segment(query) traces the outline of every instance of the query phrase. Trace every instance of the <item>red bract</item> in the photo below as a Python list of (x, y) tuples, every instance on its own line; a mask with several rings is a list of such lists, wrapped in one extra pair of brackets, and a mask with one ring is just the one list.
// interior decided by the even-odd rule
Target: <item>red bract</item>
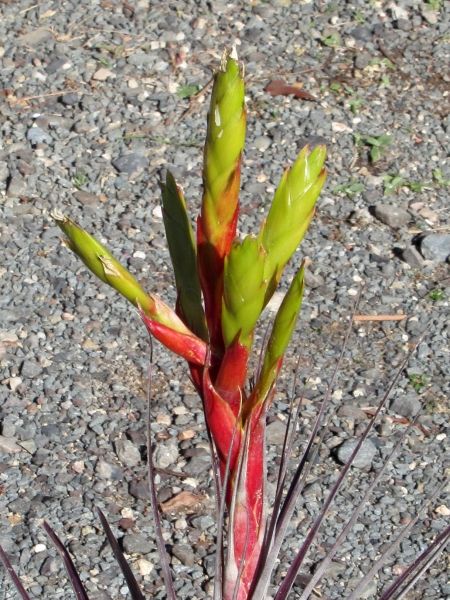
[(207, 349), (206, 343), (192, 334), (188, 334), (177, 331), (145, 315), (142, 311), (141, 316), (150, 334), (172, 351), (185, 359), (190, 363), (197, 365), (204, 366), (206, 361)]

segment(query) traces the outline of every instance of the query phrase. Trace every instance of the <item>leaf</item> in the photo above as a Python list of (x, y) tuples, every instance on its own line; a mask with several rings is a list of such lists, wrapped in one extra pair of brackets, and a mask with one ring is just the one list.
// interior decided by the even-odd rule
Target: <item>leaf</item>
[(207, 340), (208, 336), (202, 304), (201, 292), (197, 266), (197, 260), (194, 236), (187, 212), (185, 199), (181, 189), (177, 185), (172, 174), (168, 170), (165, 183), (161, 182), (163, 209), (163, 217), (167, 240), (176, 282), (178, 297), (178, 306), (182, 317), (190, 329), (203, 340)]
[(77, 600), (90, 600), (83, 585), (75, 566), (67, 549), (47, 522), (44, 522), (43, 526), (47, 534), (50, 538), (59, 554), (62, 558), (68, 575), (73, 589), (75, 593)]
[[(53, 216), (57, 224), (67, 236), (67, 243), (72, 251), (78, 255), (93, 273), (103, 281), (110, 285), (136, 306), (145, 317), (147, 327), (161, 341), (174, 351), (191, 357), (192, 361), (202, 365), (206, 354), (206, 347), (205, 342), (196, 336), (173, 310), (156, 296), (145, 292), (136, 280), (112, 255), (108, 250), (93, 237), (75, 223), (60, 213), (54, 211)], [(159, 333), (159, 338), (153, 330)]]
[(20, 579), (14, 569), (7, 555), (0, 545), (0, 560), (11, 579), (17, 591), (20, 595), (23, 600), (31, 600)]
[(104, 530), (114, 555), (120, 567), (125, 579), (133, 600), (145, 600), (145, 598), (141, 591), (132, 571), (105, 517), (101, 510), (97, 507), (97, 512), (101, 521), (102, 526)]
[(278, 80), (271, 80), (263, 90), (273, 96), (285, 96), (294, 95), (295, 98), (310, 101), (317, 101), (317, 98), (308, 92), (302, 89), (303, 84), (301, 83), (289, 84), (282, 80), (276, 79)]
[(387, 175), (383, 177), (385, 194), (390, 194), (396, 191), (400, 187), (402, 187), (406, 183), (403, 177), (399, 175)]
[(349, 182), (336, 186), (333, 191), (335, 193), (343, 193), (350, 197), (361, 192), (365, 190), (365, 187), (363, 183), (353, 180), (349, 181)]
[(259, 380), (255, 387), (256, 394), (259, 401), (263, 401), (275, 381), (281, 366), (282, 359), (292, 336), (301, 307), (304, 289), (304, 263), (294, 277), (288, 290), (278, 310), (267, 346)]
[(196, 84), (184, 84), (186, 85), (179, 86), (177, 90), (176, 95), (181, 99), (186, 99), (190, 98), (195, 95), (199, 92), (201, 88), (200, 85)]
[(337, 33), (332, 33), (332, 34), (322, 38), (322, 42), (325, 46), (332, 47), (337, 47), (341, 45), (341, 38), (339, 34)]
[(372, 162), (374, 163), (378, 161), (381, 158), (382, 154), (378, 146), (373, 146), (370, 152), (370, 157)]
[(182, 491), (166, 501), (160, 504), (161, 510), (164, 514), (191, 513), (196, 513), (205, 502), (206, 498), (204, 495), (186, 491)]
[(201, 214), (203, 232), (208, 242), (213, 245), (222, 257), (227, 253), (222, 247), (222, 238), (228, 235), (228, 229), (232, 226), (234, 235), (235, 216), (239, 199), (240, 161), (245, 141), (246, 125), (246, 116), (244, 90), (244, 82), (241, 68), (237, 61), (229, 56), (225, 56), (221, 68), (215, 75), (208, 117), (207, 136), (205, 146), (203, 172), (204, 190)]

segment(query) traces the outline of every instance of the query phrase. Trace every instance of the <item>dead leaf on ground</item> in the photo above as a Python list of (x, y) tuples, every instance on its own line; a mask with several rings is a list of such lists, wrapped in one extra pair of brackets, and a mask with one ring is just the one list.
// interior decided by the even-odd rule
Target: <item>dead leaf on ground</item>
[(308, 92), (302, 89), (303, 85), (302, 83), (288, 84), (282, 80), (271, 80), (266, 86), (263, 90), (274, 96), (285, 96), (292, 95), (299, 99), (311, 101), (317, 101), (317, 98)]
[(164, 502), (160, 505), (162, 512), (166, 514), (172, 513), (192, 513), (197, 511), (205, 501), (206, 497), (200, 494), (196, 494), (192, 492), (183, 491)]

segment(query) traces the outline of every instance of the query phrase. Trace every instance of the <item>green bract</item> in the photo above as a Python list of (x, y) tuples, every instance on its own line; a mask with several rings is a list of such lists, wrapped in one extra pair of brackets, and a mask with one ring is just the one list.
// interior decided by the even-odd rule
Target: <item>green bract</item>
[(140, 306), (144, 312), (148, 312), (152, 304), (152, 300), (135, 279), (113, 256), (103, 245), (74, 222), (57, 211), (53, 211), (52, 215), (55, 221), (66, 236), (66, 243), (71, 250), (76, 253), (91, 271), (100, 279), (115, 289), (127, 299), (136, 306)]
[(258, 239), (252, 236), (248, 236), (241, 242), (234, 243), (230, 253), (225, 260), (222, 318), (222, 330), (226, 346), (230, 345), (238, 333), (242, 344), (247, 346), (250, 342), (249, 337), (252, 333), (263, 308), (265, 292), (266, 287), (264, 281), (264, 269), (266, 254)]
[[(237, 62), (228, 56), (223, 59), (221, 69), (216, 73), (208, 118), (208, 126), (204, 154), (204, 164), (203, 171), (204, 191), (202, 209), (202, 218), (206, 237), (213, 243), (217, 243), (232, 220), (237, 207), (238, 198), (239, 176), (238, 166), (245, 142), (246, 122), (246, 114), (244, 100), (244, 83), (240, 66)], [(223, 201), (226, 193), (227, 201)]]
[(284, 267), (295, 251), (303, 238), (312, 217), (315, 205), (326, 178), (326, 173), (323, 167), (326, 156), (326, 146), (318, 145), (311, 151), (308, 146), (302, 149), (293, 166), (285, 172), (277, 189), (269, 212), (260, 232), (261, 242), (267, 252), (265, 276), (269, 283), (267, 302), (275, 288)]

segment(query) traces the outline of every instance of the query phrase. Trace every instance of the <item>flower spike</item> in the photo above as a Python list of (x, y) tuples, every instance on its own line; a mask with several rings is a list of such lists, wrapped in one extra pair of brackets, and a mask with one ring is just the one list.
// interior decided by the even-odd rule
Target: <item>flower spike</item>
[(197, 223), (197, 240), (200, 280), (205, 302), (205, 309), (212, 347), (220, 354), (223, 350), (222, 332), (220, 327), (222, 304), (222, 281), (224, 260), (230, 250), (236, 234), (240, 180), (240, 167), (245, 138), (246, 124), (246, 114), (244, 98), (244, 83), (242, 70), (237, 61), (228, 54), (224, 54), (220, 69), (215, 76), (208, 119), (207, 136), (204, 151), (203, 184), (204, 189), (201, 210)]

